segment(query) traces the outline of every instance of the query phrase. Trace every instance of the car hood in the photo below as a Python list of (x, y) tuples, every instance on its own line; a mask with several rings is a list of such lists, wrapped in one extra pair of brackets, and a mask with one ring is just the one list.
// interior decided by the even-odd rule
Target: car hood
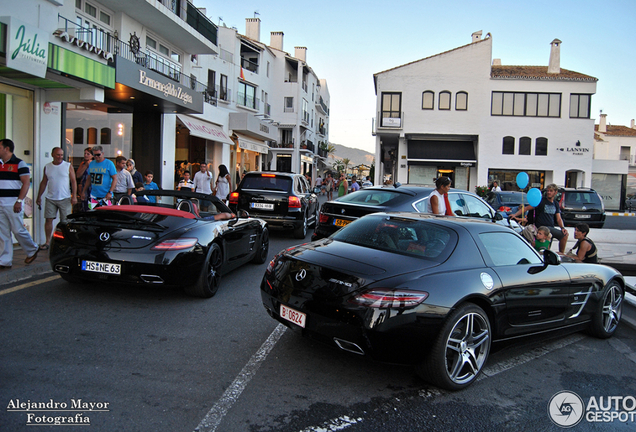
[(174, 233), (188, 228), (197, 223), (198, 220), (155, 214), (120, 212), (114, 211), (102, 212), (95, 211), (74, 215), (62, 227), (66, 240), (76, 246), (86, 246), (107, 249), (135, 249), (147, 247), (165, 238), (174, 237)]

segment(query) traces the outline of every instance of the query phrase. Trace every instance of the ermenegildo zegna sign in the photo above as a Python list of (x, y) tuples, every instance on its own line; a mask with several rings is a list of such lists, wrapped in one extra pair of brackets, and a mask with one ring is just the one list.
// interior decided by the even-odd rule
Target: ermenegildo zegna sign
[(165, 76), (118, 56), (116, 58), (116, 82), (143, 92), (171, 102), (199, 113), (203, 113), (203, 95)]

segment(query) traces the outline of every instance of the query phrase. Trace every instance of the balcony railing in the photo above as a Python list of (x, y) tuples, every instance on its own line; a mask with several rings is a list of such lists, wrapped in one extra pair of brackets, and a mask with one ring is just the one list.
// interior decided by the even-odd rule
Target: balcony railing
[(238, 92), (237, 95), (236, 105), (243, 106), (252, 109), (258, 110), (260, 107), (260, 99), (254, 97), (246, 94), (242, 92)]
[(246, 58), (241, 57), (241, 65), (243, 69), (245, 69), (254, 73), (258, 73), (258, 64)]
[(319, 96), (318, 100), (316, 101), (316, 105), (322, 110), (324, 114), (328, 115), (329, 114), (329, 110), (327, 106), (322, 97), (323, 96)]
[(217, 38), (218, 30), (217, 26), (213, 23), (197, 8), (189, 2), (187, 2), (187, 12), (186, 23), (203, 36), (215, 45), (217, 45)]

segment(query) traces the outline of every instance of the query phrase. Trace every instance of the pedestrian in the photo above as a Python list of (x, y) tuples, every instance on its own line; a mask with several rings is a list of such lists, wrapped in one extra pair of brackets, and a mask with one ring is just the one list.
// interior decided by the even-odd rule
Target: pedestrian
[[(145, 190), (159, 190), (159, 189), (158, 185), (154, 182), (153, 181), (154, 175), (153, 171), (149, 170), (147, 170), (144, 174), (145, 181), (144, 186), (143, 184)], [(146, 196), (146, 197), (150, 203), (156, 203), (157, 199), (156, 200), (156, 196)]]
[(231, 178), (228, 170), (225, 165), (221, 164), (218, 168), (219, 168), (219, 173), (216, 181), (215, 194), (218, 198), (225, 202), (227, 201), (230, 190), (230, 184)]
[(367, 176), (365, 181), (363, 182), (362, 187), (364, 188), (368, 187), (372, 187), (373, 185), (373, 184), (370, 179), (370, 176)]
[(338, 197), (342, 197), (348, 193), (348, 183), (346, 179), (345, 173), (341, 173), (339, 179), (338, 186), (337, 184), (338, 192)]
[(6, 270), (12, 268), (13, 252), (13, 243), (11, 235), (13, 234), (27, 256), (24, 263), (29, 264), (35, 260), (40, 249), (24, 226), (22, 201), (26, 198), (30, 184), (30, 172), (26, 163), (14, 155), (15, 145), (11, 139), (0, 139), (0, 240), (2, 244), (0, 255), (0, 270)]
[(115, 201), (119, 201), (123, 196), (130, 195), (135, 188), (135, 184), (132, 175), (126, 168), (127, 159), (123, 156), (118, 156), (115, 163), (117, 172), (116, 179), (117, 177), (117, 181), (114, 189)]
[(330, 201), (333, 199), (333, 195), (334, 183), (333, 178), (331, 173), (328, 173), (325, 182), (325, 187), (327, 195), (327, 200)]
[(75, 173), (72, 164), (64, 160), (64, 153), (61, 147), (54, 147), (51, 152), (53, 161), (44, 166), (43, 177), (39, 186), (38, 194), (36, 199), (36, 203), (41, 209), (41, 198), (46, 189), (45, 212), (44, 210), (45, 224), (45, 231), (46, 239), (44, 244), (40, 246), (41, 250), (49, 250), (53, 220), (56, 218), (59, 210), (60, 222), (64, 223), (67, 219), (67, 215), (72, 212), (72, 208), (77, 202), (77, 183)]
[(76, 178), (78, 182), (78, 199), (80, 202), (79, 211), (89, 211), (89, 206), (88, 204), (91, 191), (91, 187), (90, 176), (88, 171), (88, 167), (93, 158), (93, 151), (91, 147), (87, 147), (84, 151), (84, 157), (79, 166), (76, 172)]
[(93, 206), (93, 208), (99, 204), (103, 199), (108, 205), (113, 198), (113, 192), (117, 183), (117, 171), (113, 162), (105, 158), (105, 155), (102, 146), (97, 145), (93, 147), (94, 160), (90, 163), (88, 167), (91, 183), (91, 191), (89, 207)]
[(183, 174), (183, 178), (180, 181), (177, 187), (177, 190), (182, 191), (186, 191), (190, 192), (194, 191), (194, 183), (190, 178), (190, 171), (186, 170)]
[(567, 255), (569, 257), (580, 263), (598, 263), (597, 249), (593, 241), (586, 237), (590, 229), (588, 225), (584, 223), (580, 223), (575, 226), (574, 236), (577, 242)]
[(501, 192), (501, 190), (500, 185), (499, 187), (497, 180), (493, 181), (493, 186), (492, 184), (491, 192)]
[[(212, 195), (212, 183), (213, 177), (211, 173), (209, 172), (207, 163), (204, 162), (200, 164), (200, 171), (195, 174), (193, 184), (194, 182), (194, 192)], [(207, 211), (212, 202), (205, 200), (200, 201), (201, 206), (201, 210)]]
[[(525, 210), (529, 213), (534, 209), (534, 226), (546, 226), (550, 231), (552, 237), (559, 240), (559, 253), (564, 254), (569, 234), (565, 227), (561, 216), (561, 212), (558, 203), (554, 201), (558, 190), (557, 184), (551, 184), (546, 187), (545, 195), (541, 200), (539, 204), (536, 208), (529, 205), (525, 206)], [(521, 207), (510, 218), (517, 219), (521, 212)]]
[(131, 158), (129, 158), (126, 162), (126, 167), (132, 176), (134, 183), (143, 183), (143, 177), (141, 173), (136, 169), (136, 165), (135, 161)]
[(427, 207), (427, 213), (430, 213), (438, 215), (454, 215), (452, 211), (448, 197), (448, 192), (451, 187), (451, 179), (443, 175), (435, 180), (436, 189), (432, 191), (428, 198)]
[(314, 188), (315, 186), (315, 190), (317, 190), (320, 195), (322, 195), (324, 190), (323, 187), (323, 180), (320, 174), (318, 173), (315, 183)]
[(360, 185), (357, 182), (357, 178), (356, 176), (352, 176), (352, 180), (351, 189), (352, 192), (358, 191), (360, 189)]
[(551, 235), (549, 229), (549, 228), (542, 226), (537, 229), (534, 242), (534, 247), (537, 251), (541, 251), (550, 248), (551, 239)]

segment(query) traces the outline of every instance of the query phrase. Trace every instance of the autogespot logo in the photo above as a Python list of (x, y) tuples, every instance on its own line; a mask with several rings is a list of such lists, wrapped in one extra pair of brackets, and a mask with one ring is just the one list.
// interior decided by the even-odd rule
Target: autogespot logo
[(579, 395), (573, 392), (567, 391), (561, 391), (552, 397), (548, 405), (548, 413), (551, 420), (558, 426), (566, 428), (572, 427), (578, 424), (583, 418), (585, 410), (583, 401)]

